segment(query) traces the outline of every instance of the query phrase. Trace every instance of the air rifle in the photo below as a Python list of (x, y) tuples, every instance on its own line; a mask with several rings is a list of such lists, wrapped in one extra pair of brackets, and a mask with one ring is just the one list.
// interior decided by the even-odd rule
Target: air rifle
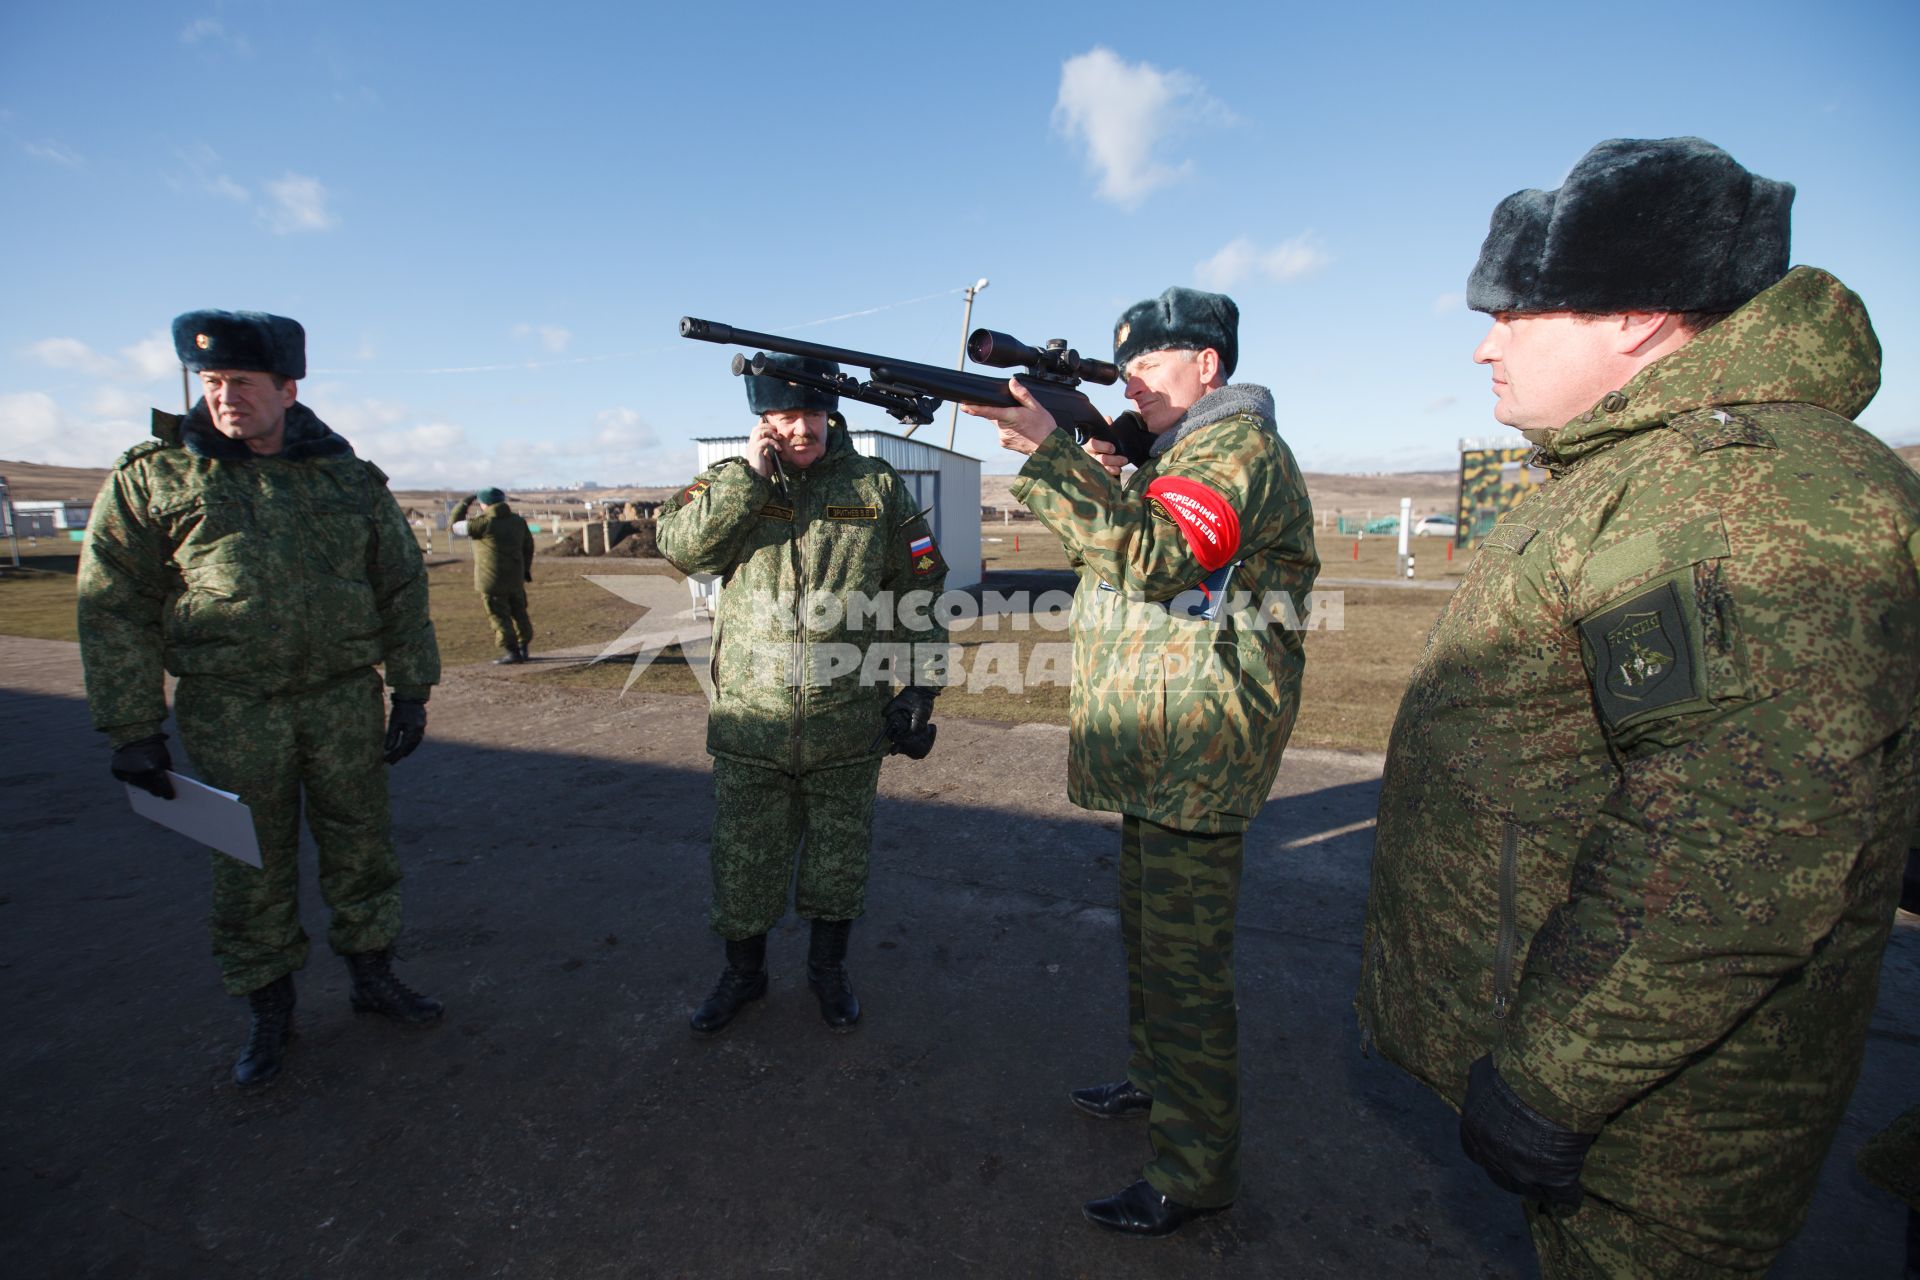
[[(736, 354), (731, 365), (735, 375), (767, 375), (884, 409), (899, 422), (916, 426), (930, 424), (943, 401), (1011, 408), (1018, 403), (1002, 379), (758, 332), (685, 316), (679, 322), (681, 336), (714, 343), (764, 348), (751, 357)], [(1023, 368), (1014, 378), (1082, 444), (1091, 438), (1106, 441), (1137, 467), (1147, 460), (1154, 435), (1134, 412), (1122, 413), (1110, 423), (1077, 387), (1082, 380), (1108, 386), (1120, 380), (1120, 370), (1110, 362), (1084, 358), (1059, 338), (1038, 349), (1002, 333), (982, 328), (969, 335), (966, 352), (975, 362), (997, 368)], [(849, 373), (822, 375), (767, 364), (767, 350), (866, 369), (870, 375), (865, 381)]]

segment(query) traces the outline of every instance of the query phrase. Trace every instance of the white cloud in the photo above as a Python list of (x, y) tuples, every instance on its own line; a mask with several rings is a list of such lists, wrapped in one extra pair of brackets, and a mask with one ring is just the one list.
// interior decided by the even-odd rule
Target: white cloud
[(181, 365), (168, 330), (159, 330), (147, 338), (121, 349), (120, 356), (126, 376), (149, 380), (153, 380), (178, 372)]
[(218, 153), (204, 143), (199, 143), (176, 154), (187, 172), (182, 176), (169, 178), (169, 183), (175, 190), (194, 189), (237, 203), (250, 204), (252, 198), (247, 189), (220, 169), (221, 161)]
[(1321, 247), (1314, 233), (1310, 231), (1263, 250), (1245, 236), (1232, 241), (1208, 259), (1196, 265), (1194, 272), (1196, 282), (1205, 288), (1224, 291), (1256, 276), (1278, 283), (1295, 281), (1324, 267), (1333, 260)]
[(643, 421), (636, 411), (624, 407), (600, 412), (595, 420), (597, 430), (593, 442), (600, 450), (631, 452), (648, 450), (655, 447), (657, 439), (651, 427)]
[(39, 142), (28, 142), (21, 144), (28, 155), (55, 163), (67, 168), (78, 168), (84, 165), (84, 159), (63, 144), (50, 139)]
[(565, 351), (570, 343), (572, 335), (568, 329), (554, 325), (535, 325), (521, 323), (515, 325), (511, 331), (512, 335), (517, 338), (537, 337), (538, 341), (546, 351), (557, 354)]
[(51, 368), (83, 373), (93, 376), (108, 376), (116, 371), (116, 364), (112, 359), (95, 351), (85, 343), (73, 338), (50, 338), (33, 343), (23, 351), (26, 356)]
[(327, 207), (328, 192), (317, 179), (289, 172), (283, 178), (265, 183), (266, 194), (270, 202), (263, 211), (270, 228), (277, 234), (328, 230), (337, 225), (339, 220)]
[(1107, 48), (1098, 46), (1064, 62), (1053, 118), (1054, 129), (1085, 148), (1088, 165), (1099, 174), (1099, 195), (1125, 208), (1135, 207), (1149, 192), (1186, 174), (1190, 165), (1166, 163), (1156, 155), (1166, 141), (1199, 125), (1233, 123), (1232, 112), (1208, 94), (1200, 81), (1182, 71), (1163, 71), (1147, 63), (1129, 63)]
[(1431, 305), (1432, 314), (1439, 316), (1444, 316), (1453, 314), (1464, 308), (1465, 302), (1464, 293), (1445, 293), (1435, 298)]
[(190, 46), (208, 48), (220, 47), (242, 56), (250, 55), (251, 51), (250, 41), (242, 33), (229, 33), (221, 22), (204, 17), (195, 20), (182, 30), (179, 38), (181, 43)]
[(66, 411), (50, 396), (40, 391), (0, 395), (0, 456), (61, 466), (106, 466), (120, 453), (149, 435), (143, 409), (124, 415), (111, 413), (80, 416)]

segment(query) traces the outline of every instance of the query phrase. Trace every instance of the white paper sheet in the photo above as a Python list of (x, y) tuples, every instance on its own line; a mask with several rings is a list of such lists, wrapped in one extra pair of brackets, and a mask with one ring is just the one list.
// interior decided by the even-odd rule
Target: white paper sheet
[(232, 793), (225, 792), (169, 770), (177, 798), (165, 800), (130, 784), (125, 787), (134, 812), (256, 868), (263, 866), (250, 809)]

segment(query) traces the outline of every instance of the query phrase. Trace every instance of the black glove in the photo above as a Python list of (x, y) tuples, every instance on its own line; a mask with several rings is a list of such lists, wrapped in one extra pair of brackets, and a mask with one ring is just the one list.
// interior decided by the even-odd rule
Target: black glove
[(113, 751), (110, 763), (112, 777), (145, 790), (159, 798), (171, 800), (177, 796), (168, 774), (171, 764), (165, 734), (156, 734), (121, 746)]
[(1583, 1195), (1578, 1178), (1587, 1152), (1599, 1135), (1570, 1131), (1529, 1108), (1499, 1076), (1490, 1056), (1475, 1061), (1470, 1068), (1468, 1090), (1461, 1114), (1460, 1135), (1463, 1150), (1503, 1189), (1531, 1200), (1577, 1208)]
[(937, 727), (929, 722), (938, 690), (908, 685), (893, 697), (884, 710), (885, 734), (891, 745), (889, 750), (916, 760), (925, 758), (932, 748), (937, 734)]
[(391, 766), (413, 752), (423, 739), (427, 723), (426, 705), (422, 700), (395, 697), (392, 701), (391, 713), (384, 743), (384, 761)]

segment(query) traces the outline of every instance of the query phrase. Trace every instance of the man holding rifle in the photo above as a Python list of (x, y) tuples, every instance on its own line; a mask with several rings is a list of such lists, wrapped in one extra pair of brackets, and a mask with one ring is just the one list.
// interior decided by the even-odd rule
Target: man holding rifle
[(1010, 383), (1017, 407), (965, 406), (999, 426), (1002, 446), (1029, 456), (1011, 492), (1060, 537), (1080, 576), (1074, 606), (1069, 798), (1085, 808), (1122, 813), (1121, 915), (1128, 975), (1131, 1050), (1124, 1079), (1072, 1092), (1073, 1105), (1100, 1119), (1147, 1117), (1152, 1153), (1141, 1180), (1084, 1210), (1101, 1227), (1142, 1235), (1166, 1235), (1196, 1216), (1227, 1208), (1237, 1193), (1240, 1114), (1232, 951), (1244, 832), (1266, 799), (1297, 713), (1303, 660), (1301, 637), (1267, 612), (1232, 607), (1236, 600), (1272, 601), (1282, 592), (1301, 606), (1317, 572), (1310, 505), (1300, 473), (1275, 424), (1272, 395), (1262, 386), (1229, 382), (1237, 359), (1237, 307), (1225, 296), (1176, 287), (1127, 309), (1116, 326), (1114, 350), (1137, 414), (1154, 437), (1148, 459), (1123, 482), (1123, 460), (1102, 440), (1083, 451), (1019, 382)]
[[(714, 886), (710, 922), (725, 943), (726, 965), (714, 990), (690, 1018), (696, 1036), (716, 1035), (767, 989), (766, 935), (783, 914), (798, 855), (797, 913), (812, 922), (807, 976), (829, 1028), (850, 1032), (862, 1014), (845, 968), (851, 922), (863, 913), (875, 794), (884, 748), (922, 759), (934, 743), (931, 716), (947, 635), (928, 607), (943, 588), (947, 568), (918, 505), (890, 464), (855, 451), (834, 394), (803, 379), (839, 371), (831, 362), (775, 354), (762, 374), (745, 375), (749, 408), (757, 417), (744, 457), (728, 458), (705, 471), (658, 516), (660, 553), (682, 571), (723, 577), (714, 630), (714, 686), (707, 747), (714, 760), (716, 807), (710, 854)], [(877, 603), (874, 613), (845, 606)]]

